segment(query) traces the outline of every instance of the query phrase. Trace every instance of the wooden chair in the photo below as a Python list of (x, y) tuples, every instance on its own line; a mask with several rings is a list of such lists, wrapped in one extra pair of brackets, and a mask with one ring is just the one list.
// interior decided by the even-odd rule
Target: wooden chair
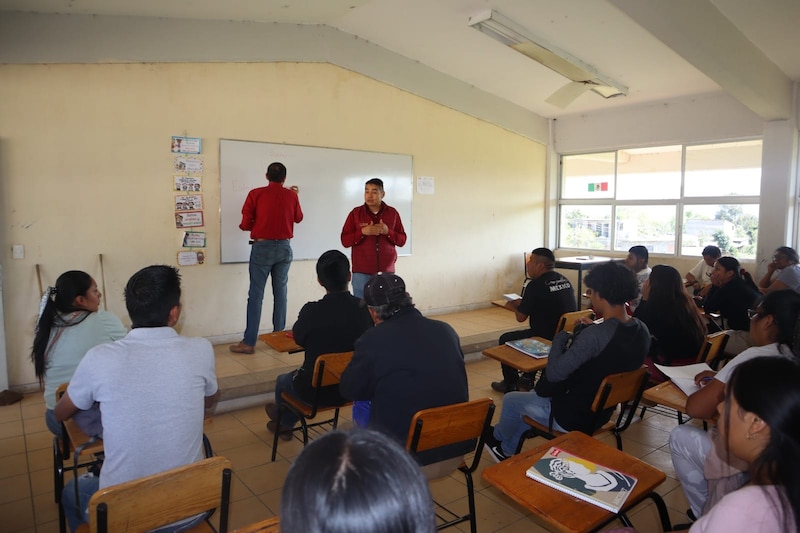
[[(286, 392), (282, 393), (280, 406), (277, 416), (276, 425), (278, 430), (274, 435), (271, 461), (276, 460), (283, 409), (289, 410), (296, 414), (299, 418), (301, 425), (292, 429), (292, 431), (302, 431), (304, 447), (309, 442), (308, 432), (309, 428), (318, 428), (324, 425), (330, 425), (333, 430), (337, 428), (340, 409), (352, 403), (348, 402), (336, 405), (320, 405), (319, 394), (321, 388), (340, 384), (342, 373), (353, 357), (353, 351), (336, 353), (324, 354), (318, 357), (315, 363), (312, 379), (312, 385), (315, 391), (314, 398), (310, 405), (298, 397)], [(315, 419), (319, 412), (334, 411), (329, 419), (309, 423), (310, 420)]]
[(589, 309), (586, 310), (564, 313), (560, 318), (556, 328), (555, 333), (562, 331), (573, 332), (576, 321), (577, 321), (583, 318), (591, 318), (594, 314), (593, 310)]
[[(63, 507), (60, 502), (64, 486), (64, 479), (66, 472), (72, 472), (77, 476), (77, 471), (81, 468), (99, 467), (103, 461), (103, 441), (99, 438), (87, 436), (72, 419), (61, 422), (62, 437), (53, 437), (53, 456), (54, 496), (55, 502), (58, 506), (59, 524), (59, 532), (66, 533), (66, 521)], [(67, 389), (69, 383), (63, 383), (56, 390), (56, 402), (62, 397)], [(71, 465), (69, 461), (72, 457)]]
[(193, 532), (216, 531), (207, 519), (215, 508), (219, 508), (219, 533), (227, 533), (232, 469), (229, 459), (222, 457), (213, 457), (160, 473), (102, 489), (92, 496), (89, 503), (90, 524), (82, 529), (91, 533), (120, 532), (136, 533), (149, 531), (191, 516), (207, 513), (206, 519), (189, 531)]
[[(462, 403), (418, 411), (411, 421), (406, 449), (413, 454), (467, 441), (475, 442), (474, 453), (470, 466), (466, 464), (463, 457), (438, 463), (429, 466), (453, 464), (448, 472), (445, 467), (434, 475), (430, 473), (431, 469), (425, 468), (430, 479), (449, 476), (456, 468), (464, 474), (467, 486), (469, 513), (465, 515), (459, 515), (433, 501), (437, 508), (437, 516), (442, 522), (436, 529), (442, 529), (469, 520), (471, 533), (476, 533), (476, 517), (472, 473), (477, 469), (484, 443), (484, 436), (490, 427), (495, 406), (490, 397)], [(447, 513), (447, 517), (441, 516), (440, 511)]]
[[(712, 368), (716, 368), (716, 364), (724, 358), (724, 351), (728, 341), (729, 337), (726, 331), (720, 331), (706, 335), (706, 341), (702, 344), (694, 363), (701, 363), (708, 362)], [(676, 416), (679, 424), (684, 424), (683, 414), (679, 411), (663, 406), (657, 407), (655, 403), (643, 401), (640, 415), (642, 418), (649, 407), (656, 413), (666, 416)]]
[(280, 520), (278, 516), (274, 516), (274, 517), (263, 520), (235, 530), (232, 533), (280, 533)]
[[(595, 427), (599, 424), (603, 411), (621, 404), (620, 412), (617, 417), (602, 425), (592, 433), (592, 437), (609, 431), (615, 435), (618, 450), (622, 450), (621, 432), (628, 428), (632, 421), (646, 386), (649, 372), (645, 365), (640, 368), (632, 371), (609, 375), (602, 381), (595, 396), (591, 409), (595, 416)], [(523, 434), (518, 443), (516, 453), (521, 451), (525, 439), (540, 436), (550, 439), (565, 434), (552, 429), (553, 417), (551, 412), (549, 428), (527, 416), (523, 416), (523, 421), (532, 427)]]

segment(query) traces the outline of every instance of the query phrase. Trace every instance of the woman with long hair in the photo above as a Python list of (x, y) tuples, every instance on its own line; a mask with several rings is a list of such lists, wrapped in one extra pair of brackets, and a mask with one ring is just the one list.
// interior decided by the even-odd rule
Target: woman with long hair
[(652, 381), (661, 382), (667, 379), (652, 363), (656, 363), (669, 366), (693, 363), (705, 339), (706, 327), (697, 307), (685, 290), (680, 274), (675, 268), (665, 265), (656, 265), (642, 288), (642, 300), (633, 315), (647, 325), (652, 337), (650, 350), (645, 362), (650, 369)]
[(99, 310), (102, 295), (98, 289), (95, 280), (87, 273), (80, 271), (68, 271), (59, 276), (54, 287), (48, 287), (43, 297), (31, 355), (37, 377), (43, 389), (46, 408), (45, 419), (48, 429), (57, 436), (61, 436), (61, 424), (54, 418), (53, 409), (56, 403), (55, 392), (59, 385), (70, 381), (79, 363), (88, 350), (97, 345), (122, 338), (128, 333), (118, 318), (112, 313)]
[(797, 518), (800, 514), (800, 368), (795, 360), (779, 357), (759, 357), (741, 364), (731, 373), (724, 400), (717, 408), (720, 416), (719, 431), (727, 454), (747, 463), (750, 480), (745, 486), (727, 495), (690, 528), (692, 533), (733, 532), (758, 532), (763, 533), (800, 531)]
[[(713, 417), (719, 404), (724, 398), (726, 384), (730, 382), (732, 373), (738, 366), (751, 359), (766, 356), (796, 360), (796, 356), (793, 350), (795, 329), (800, 319), (800, 296), (793, 291), (785, 290), (768, 294), (760, 304), (750, 311), (750, 335), (754, 345), (734, 358), (719, 372), (703, 371), (694, 378), (700, 389), (687, 398), (686, 413), (693, 418), (708, 420)], [(720, 440), (717, 428), (711, 427), (708, 432), (689, 424), (676, 426), (671, 432), (669, 439), (671, 455), (677, 476), (683, 486), (693, 516), (697, 517), (707, 512), (726, 494), (739, 487), (748, 480), (745, 466), (734, 460), (731, 464), (725, 454), (720, 454)], [(771, 387), (767, 386), (758, 392), (771, 395)]]

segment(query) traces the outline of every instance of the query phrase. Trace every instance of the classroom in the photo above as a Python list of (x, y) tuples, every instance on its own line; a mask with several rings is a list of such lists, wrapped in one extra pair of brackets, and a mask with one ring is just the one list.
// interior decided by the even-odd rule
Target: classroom
[[(248, 264), (220, 262), (220, 140), (229, 139), (412, 155), (414, 177), (434, 177), (435, 194), (414, 194), (411, 221), (414, 237), (412, 255), (399, 257), (397, 267), (418, 307), (427, 316), (485, 309), (503, 293), (518, 292), (523, 278), (523, 253), (541, 245), (553, 248), (557, 257), (579, 255), (581, 250), (559, 248), (559, 156), (670, 144), (681, 145), (760, 139), (764, 142), (756, 256), (742, 264), (760, 275), (776, 246), (797, 246), (797, 172), (800, 64), (761, 52), (714, 5), (741, 7), (742, 2), (707, 0), (665, 8), (662, 24), (651, 20), (658, 1), (608, 0), (602, 8), (653, 34), (693, 66), (703, 91), (638, 94), (631, 83), (629, 104), (621, 97), (581, 109), (581, 101), (601, 97), (587, 93), (566, 109), (541, 114), (512, 101), (510, 96), (477, 87), (478, 79), (461, 79), (437, 69), (435, 54), (426, 62), (329, 24), (345, 2), (334, 2), (303, 22), (256, 22), (245, 14), (223, 17), (199, 11), (148, 14), (124, 9), (101, 11), (25, 7), (23, 2), (0, 1), (0, 254), (2, 293), (0, 351), (0, 387), (28, 393), (39, 389), (29, 355), (40, 298), (39, 276), (46, 287), (63, 271), (77, 268), (102, 277), (106, 306), (129, 326), (122, 293), (131, 273), (149, 264), (175, 264), (183, 235), (174, 222), (172, 137), (202, 138), (204, 226), (207, 242), (203, 264), (182, 268), (184, 316), (179, 326), (182, 335), (207, 337), (214, 345), (241, 340), (248, 286)], [(494, 2), (446, 0), (439, 11), (425, 11), (425, 0), (413, 0), (404, 8), (422, 19), (458, 13), (463, 27), (472, 14), (491, 7), (529, 14), (553, 9), (553, 16), (571, 16), (588, 8), (577, 0), (557, 9), (540, 2), (522, 8), (512, 0)], [(289, 276), (287, 328), (305, 302), (322, 298), (312, 261), (294, 261)], [(347, 2), (356, 14), (373, 8), (385, 16), (384, 30), (398, 9), (391, 0)], [(686, 14), (702, 23), (684, 24), (674, 34), (691, 35), (695, 50), (684, 50), (664, 29)], [(650, 264), (665, 262), (686, 273), (699, 257), (655, 253)], [(726, 20), (726, 33), (708, 39), (701, 26), (715, 18)], [(436, 29), (407, 15), (399, 26), (423, 33)], [(735, 62), (725, 44), (750, 58), (748, 68)], [(495, 68), (466, 55), (462, 60), (490, 73)], [(797, 8), (775, 1), (786, 10), (782, 20), (799, 14)], [(22, 259), (11, 257), (16, 244), (25, 247)], [(262, 327), (269, 332), (269, 312), (263, 313)], [(622, 250), (597, 254), (624, 257)], [(299, 197), (315, 194), (305, 187)], [(772, 20), (781, 20), (777, 5)], [(273, 7), (294, 2), (268, 2)]]

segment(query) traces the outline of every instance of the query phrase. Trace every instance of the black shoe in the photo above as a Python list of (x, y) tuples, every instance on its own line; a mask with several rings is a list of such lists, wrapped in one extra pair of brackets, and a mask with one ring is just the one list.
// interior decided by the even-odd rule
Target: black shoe
[(687, 508), (686, 514), (691, 521), (694, 522), (698, 519), (697, 518), (694, 514), (691, 508), (689, 508), (688, 510)]
[(509, 384), (504, 381), (500, 381), (491, 383), (491, 388), (496, 391), (504, 394), (508, 392), (518, 391), (518, 387), (516, 383), (512, 384)]
[(503, 452), (500, 445), (496, 445), (492, 446), (488, 443), (484, 445), (484, 447), (488, 454), (495, 462), (500, 463), (508, 458)]

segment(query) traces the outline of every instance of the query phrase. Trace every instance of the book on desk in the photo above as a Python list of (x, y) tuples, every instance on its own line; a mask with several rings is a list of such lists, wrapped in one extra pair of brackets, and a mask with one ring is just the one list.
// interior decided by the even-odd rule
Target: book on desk
[(508, 341), (505, 344), (529, 356), (539, 359), (548, 357), (551, 346), (535, 339), (531, 338), (523, 339)]
[(636, 478), (566, 452), (556, 447), (551, 447), (537, 462), (525, 472), (528, 477), (564, 493), (617, 514), (624, 504), (637, 482)]

